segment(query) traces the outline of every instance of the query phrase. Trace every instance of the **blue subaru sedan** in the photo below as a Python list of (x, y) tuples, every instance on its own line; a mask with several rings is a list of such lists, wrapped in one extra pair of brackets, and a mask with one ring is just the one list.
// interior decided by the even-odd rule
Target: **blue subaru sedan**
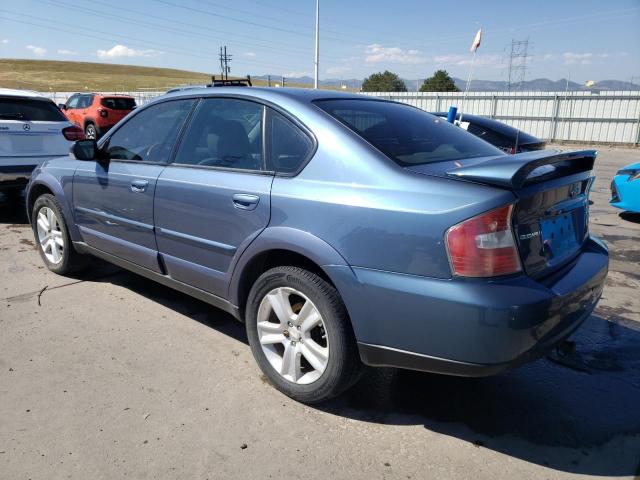
[(300, 401), (313, 404), (338, 395), (356, 382), (364, 365), (396, 367), (463, 376), (487, 376), (538, 357), (568, 337), (590, 315), (600, 297), (608, 268), (608, 250), (588, 232), (588, 201), (596, 152), (536, 151), (509, 155), (467, 132), (414, 107), (375, 98), (317, 90), (223, 87), (185, 90), (165, 95), (129, 114), (100, 141), (77, 141), (70, 156), (51, 160), (34, 172), (27, 193), (28, 210), (42, 259), (50, 270), (63, 275), (86, 265), (86, 257), (95, 256), (208, 302), (245, 322), (249, 342), (258, 365), (275, 388)]

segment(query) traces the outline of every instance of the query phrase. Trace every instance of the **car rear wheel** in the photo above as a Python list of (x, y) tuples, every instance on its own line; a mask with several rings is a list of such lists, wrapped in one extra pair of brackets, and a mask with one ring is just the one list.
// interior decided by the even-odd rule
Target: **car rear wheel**
[(37, 244), (39, 252), (47, 268), (55, 273), (63, 275), (73, 272), (82, 266), (82, 260), (72, 244), (61, 208), (53, 195), (45, 193), (36, 200), (32, 213), (32, 227)]
[(94, 124), (90, 123), (88, 123), (85, 128), (85, 137), (88, 139), (97, 139), (97, 130)]
[(306, 403), (318, 403), (338, 395), (355, 383), (359, 376), (362, 367), (350, 323), (343, 303), (336, 289), (317, 275), (298, 267), (277, 267), (266, 272), (257, 279), (249, 295), (246, 313), (246, 325), (249, 342), (256, 361), (270, 382), (278, 389), (293, 399)]

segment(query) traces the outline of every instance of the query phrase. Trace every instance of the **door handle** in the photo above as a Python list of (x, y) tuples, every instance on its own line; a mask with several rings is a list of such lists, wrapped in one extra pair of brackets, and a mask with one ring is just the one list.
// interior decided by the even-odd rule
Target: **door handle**
[(131, 183), (131, 191), (136, 193), (140, 193), (145, 192), (147, 187), (149, 183), (147, 180), (133, 180)]
[(259, 202), (259, 198), (257, 195), (247, 194), (234, 194), (232, 197), (233, 202), (235, 207), (242, 210), (254, 210), (257, 206)]

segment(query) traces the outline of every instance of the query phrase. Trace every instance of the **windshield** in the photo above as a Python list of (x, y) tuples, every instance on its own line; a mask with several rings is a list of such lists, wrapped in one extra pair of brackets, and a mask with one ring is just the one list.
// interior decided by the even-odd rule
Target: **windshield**
[(401, 166), (408, 166), (467, 158), (502, 155), (503, 152), (484, 141), (445, 120), (408, 105), (394, 102), (362, 99), (316, 100), (316, 105), (354, 131)]
[(16, 97), (0, 98), (0, 119), (10, 120), (33, 121), (66, 121), (66, 117), (62, 114), (56, 105), (51, 100), (39, 100)]

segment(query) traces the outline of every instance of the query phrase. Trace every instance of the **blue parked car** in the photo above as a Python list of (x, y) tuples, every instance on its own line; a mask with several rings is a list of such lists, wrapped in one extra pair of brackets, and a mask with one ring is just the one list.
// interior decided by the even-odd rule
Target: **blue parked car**
[(611, 197), (610, 204), (615, 207), (628, 211), (636, 213), (640, 213), (640, 162), (628, 166), (617, 172), (611, 184)]
[(85, 254), (93, 255), (206, 301), (245, 322), (251, 350), (268, 379), (285, 394), (307, 403), (323, 401), (344, 391), (356, 381), (364, 365), (397, 367), (464, 376), (487, 376), (541, 356), (568, 336), (589, 316), (599, 299), (608, 269), (608, 250), (588, 230), (588, 198), (596, 153), (540, 151), (509, 155), (440, 118), (408, 105), (356, 95), (313, 90), (228, 87), (181, 91), (166, 95), (132, 112), (99, 141), (76, 141), (71, 156), (52, 159), (34, 172), (27, 194), (28, 211), (42, 258), (49, 269), (63, 275), (79, 267)]

